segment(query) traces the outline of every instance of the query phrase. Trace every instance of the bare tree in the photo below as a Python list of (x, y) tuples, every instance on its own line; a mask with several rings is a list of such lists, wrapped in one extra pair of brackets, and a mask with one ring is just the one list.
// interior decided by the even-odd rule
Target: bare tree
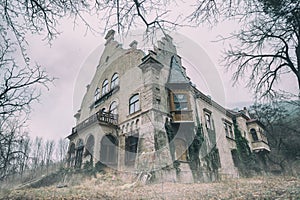
[(59, 162), (63, 162), (65, 160), (68, 148), (68, 140), (61, 138), (60, 138), (58, 142), (57, 149), (56, 147), (56, 152), (58, 159)]
[(267, 131), (268, 141), (271, 151), (268, 156), (271, 166), (279, 166), (281, 171), (290, 173), (294, 162), (299, 161), (300, 152), (298, 151), (300, 143), (300, 129), (298, 124), (300, 111), (298, 105), (292, 104), (288, 102), (279, 102), (281, 103), (265, 104), (256, 104), (251, 106), (251, 110), (252, 114), (262, 122), (265, 126), (265, 130)]
[(240, 13), (240, 16), (243, 21), (241, 30), (232, 34), (231, 38), (234, 43), (226, 53), (226, 65), (230, 68), (234, 69), (233, 79), (236, 83), (241, 80), (244, 81), (247, 76), (247, 86), (253, 89), (258, 98), (279, 97), (287, 94), (283, 91), (276, 89), (276, 85), (284, 74), (289, 74), (295, 77), (297, 82), (293, 84), (298, 85), (298, 94), (294, 94), (300, 97), (300, 21), (300, 2), (293, 0), (286, 0), (282, 1), (272, 0), (255, 0), (253, 5), (249, 6), (249, 11)]
[(54, 140), (47, 140), (45, 143), (45, 148), (44, 146), (45, 152), (44, 150), (45, 158), (45, 162), (47, 170), (48, 173), (48, 169), (50, 165), (53, 161), (53, 156), (55, 144)]
[(33, 146), (32, 156), (33, 164), (33, 168), (36, 169), (41, 165), (43, 158), (43, 139), (40, 137), (36, 137), (34, 140), (32, 147)]
[(29, 152), (25, 150), (21, 147), (28, 138), (27, 136), (23, 134), (22, 129), (23, 124), (23, 120), (13, 117), (13, 118), (1, 115), (0, 116), (0, 180), (2, 180), (8, 176), (17, 173), (22, 173), (23, 167), (22, 159), (27, 159)]

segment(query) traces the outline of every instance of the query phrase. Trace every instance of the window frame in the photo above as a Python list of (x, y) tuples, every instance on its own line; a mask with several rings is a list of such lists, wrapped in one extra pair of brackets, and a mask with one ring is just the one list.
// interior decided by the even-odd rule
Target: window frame
[[(184, 93), (174, 93), (173, 96), (173, 102), (175, 111), (185, 111), (189, 110), (188, 98), (188, 94)], [(181, 98), (178, 98), (179, 95), (183, 95), (185, 97)], [(183, 106), (184, 105), (186, 106)]]
[(102, 84), (102, 88), (101, 92), (102, 96), (106, 94), (108, 91), (109, 86), (108, 88), (109, 84), (109, 83), (107, 79), (105, 79)]
[(109, 88), (113, 89), (119, 85), (119, 74), (118, 73), (114, 73), (111, 79), (111, 87)]
[[(138, 92), (137, 94), (132, 95), (129, 99), (129, 114), (132, 114), (138, 112), (140, 109), (140, 100)], [(137, 97), (137, 99), (133, 100), (134, 97)]]
[[(114, 101), (110, 104), (109, 109), (109, 113), (116, 115), (118, 114), (117, 109), (118, 105), (116, 101)], [(112, 108), (112, 107), (114, 104), (115, 106)]]
[(213, 130), (212, 122), (211, 113), (205, 112), (204, 114), (205, 120), (205, 124), (207, 129)]
[(251, 128), (250, 131), (250, 133), (252, 137), (253, 142), (258, 142), (259, 140), (257, 132), (255, 128)]
[(96, 101), (100, 99), (100, 89), (101, 88), (97, 87), (94, 94), (94, 100)]

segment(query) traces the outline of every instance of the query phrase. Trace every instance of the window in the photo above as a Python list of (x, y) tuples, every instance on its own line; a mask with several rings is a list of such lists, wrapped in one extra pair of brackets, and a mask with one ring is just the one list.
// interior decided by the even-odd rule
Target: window
[(100, 89), (98, 87), (95, 91), (95, 101), (97, 101), (100, 97)]
[(114, 88), (119, 85), (119, 77), (117, 73), (116, 73), (112, 76), (111, 83), (111, 89), (115, 89)]
[(229, 134), (227, 123), (224, 123), (224, 127), (225, 131), (227, 137), (230, 137)]
[(258, 138), (256, 130), (253, 128), (249, 130), (251, 131), (250, 132), (252, 136), (253, 141), (256, 142), (254, 141), (258, 141)]
[(174, 102), (175, 110), (188, 110), (188, 108), (187, 95), (185, 94), (174, 94)]
[(136, 112), (140, 109), (139, 96), (140, 95), (136, 94), (132, 96), (129, 100), (129, 114), (135, 113)]
[(107, 79), (103, 82), (102, 87), (102, 95), (106, 94), (108, 91), (108, 80)]
[(117, 114), (117, 103), (114, 101), (113, 101), (110, 106), (109, 111), (111, 114)]
[(224, 122), (224, 126), (225, 132), (227, 137), (234, 139), (234, 133), (233, 135), (232, 125), (226, 122)]
[(233, 138), (234, 138), (234, 134), (232, 128), (232, 126), (230, 125), (228, 125), (229, 129), (230, 137)]
[(125, 139), (125, 163), (126, 165), (130, 165), (134, 164), (136, 156), (138, 143), (139, 138), (134, 136), (130, 136)]
[(206, 127), (208, 129), (212, 129), (211, 119), (211, 115), (209, 113), (205, 113), (205, 117)]

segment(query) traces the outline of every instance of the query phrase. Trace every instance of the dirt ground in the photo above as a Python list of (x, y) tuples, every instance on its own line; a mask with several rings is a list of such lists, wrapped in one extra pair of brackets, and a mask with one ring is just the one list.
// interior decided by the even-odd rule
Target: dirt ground
[(295, 177), (273, 176), (233, 179), (225, 181), (210, 183), (185, 184), (173, 183), (163, 183), (144, 185), (137, 185), (127, 184), (118, 179), (114, 176), (108, 176), (106, 175), (84, 181), (78, 185), (69, 186), (61, 188), (54, 186), (38, 188), (5, 190), (2, 191), (0, 195), (0, 199), (62, 199), (66, 200), (77, 199), (147, 199), (229, 199), (300, 199), (300, 179)]

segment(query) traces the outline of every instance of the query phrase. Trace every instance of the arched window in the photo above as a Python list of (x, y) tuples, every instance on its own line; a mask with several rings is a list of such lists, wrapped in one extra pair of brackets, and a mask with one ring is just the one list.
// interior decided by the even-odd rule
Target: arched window
[(95, 101), (97, 101), (100, 97), (100, 89), (98, 87), (95, 91)]
[(112, 77), (111, 82), (111, 89), (112, 89), (119, 85), (119, 76), (116, 72)]
[(76, 150), (75, 166), (75, 167), (80, 168), (81, 168), (82, 162), (83, 150), (84, 148), (83, 144), (83, 140), (81, 139), (79, 139), (77, 143)]
[(117, 150), (118, 142), (116, 138), (112, 135), (106, 135), (102, 138), (101, 143), (100, 158), (100, 162), (104, 163), (105, 164), (115, 164), (117, 161)]
[(107, 79), (105, 80), (104, 81), (102, 85), (102, 95), (106, 94), (108, 91), (108, 80)]
[(251, 130), (250, 128), (250, 132), (252, 136), (252, 138), (254, 142), (257, 141), (258, 141), (258, 136), (256, 131), (253, 127)]
[(139, 94), (136, 94), (132, 96), (129, 100), (129, 114), (131, 114), (137, 112), (140, 108), (139, 98)]
[(113, 101), (110, 106), (109, 108), (109, 112), (112, 114), (115, 114), (116, 116), (117, 112), (117, 103), (114, 101)]
[(87, 140), (85, 151), (85, 156), (89, 155), (93, 156), (94, 154), (94, 146), (95, 140), (93, 135), (90, 135)]

